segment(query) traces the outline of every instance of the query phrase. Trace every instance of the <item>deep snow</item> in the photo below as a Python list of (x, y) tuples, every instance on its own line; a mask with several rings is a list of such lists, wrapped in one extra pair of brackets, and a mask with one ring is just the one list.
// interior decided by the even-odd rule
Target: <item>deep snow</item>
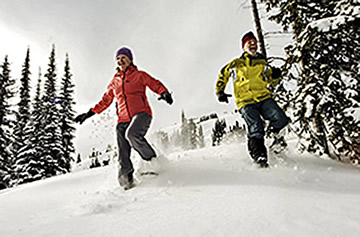
[[(253, 165), (247, 155), (245, 144), (240, 142), (191, 151), (168, 154), (168, 163), (164, 171), (159, 176), (140, 180), (136, 188), (124, 192), (118, 185), (116, 179), (117, 168), (115, 164), (106, 167), (72, 173), (24, 185), (0, 192), (0, 237), (31, 236), (38, 237), (77, 236), (96, 237), (103, 236), (271, 236), (359, 236), (360, 230), (360, 174), (358, 169), (335, 161), (317, 158), (310, 155), (301, 155), (295, 152), (293, 140), (284, 158), (270, 157), (271, 169), (260, 169)], [(139, 157), (134, 156), (135, 164)]]

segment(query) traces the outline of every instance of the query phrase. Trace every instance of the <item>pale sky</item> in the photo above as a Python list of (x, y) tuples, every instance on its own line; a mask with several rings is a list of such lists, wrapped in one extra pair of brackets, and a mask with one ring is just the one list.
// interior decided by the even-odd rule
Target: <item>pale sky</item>
[[(132, 49), (135, 63), (138, 67), (163, 82), (173, 94), (175, 103), (170, 107), (163, 101), (159, 102), (156, 95), (151, 90), (147, 93), (154, 115), (150, 132), (162, 127), (166, 127), (180, 120), (181, 109), (185, 111), (186, 115), (192, 117), (215, 112), (231, 111), (236, 108), (233, 98), (230, 104), (220, 104), (215, 95), (215, 83), (220, 69), (225, 64), (242, 53), (238, 41), (244, 33), (255, 28), (248, 2), (243, 7), (244, 0), (203, 0), (189, 1), (167, 0), (18, 0), (1, 0), (0, 15), (0, 62), (2, 63), (5, 55), (9, 55), (14, 78), (19, 76), (25, 57), (27, 46), (31, 51), (31, 65), (33, 88), (37, 79), (39, 65), (45, 74), (52, 45), (56, 45), (57, 64), (59, 79), (63, 74), (65, 54), (69, 52), (71, 69), (76, 92), (76, 109), (79, 113), (85, 112), (100, 100), (115, 72), (115, 52), (120, 47), (127, 46)], [(96, 146), (97, 142), (89, 133), (97, 133), (100, 129), (92, 126), (101, 126), (100, 116), (94, 123), (86, 121), (84, 126), (78, 126), (76, 142), (79, 151), (85, 155), (89, 152), (89, 147)], [(279, 55), (283, 46), (274, 44), (271, 50)], [(227, 92), (232, 93), (232, 85), (228, 84)], [(110, 131), (115, 132), (115, 124), (111, 125)]]

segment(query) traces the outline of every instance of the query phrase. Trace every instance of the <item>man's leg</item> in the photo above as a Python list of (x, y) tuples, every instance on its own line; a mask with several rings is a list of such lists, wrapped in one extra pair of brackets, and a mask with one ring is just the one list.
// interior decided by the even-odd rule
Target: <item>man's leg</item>
[(275, 153), (279, 153), (286, 149), (287, 145), (283, 135), (279, 132), (290, 122), (290, 120), (286, 115), (284, 112), (277, 104), (273, 99), (269, 99), (262, 102), (261, 111), (263, 117), (268, 120), (270, 121), (269, 128), (268, 130), (272, 136), (274, 140), (270, 146), (271, 150), (275, 152)]
[(248, 135), (248, 148), (250, 155), (255, 162), (258, 162), (260, 158), (267, 160), (267, 152), (266, 148), (264, 144), (264, 135), (265, 135), (263, 122), (260, 116), (260, 112), (258, 108), (259, 104), (249, 104), (240, 109), (240, 112), (247, 125)]
[(156, 154), (154, 150), (145, 138), (145, 136), (150, 126), (150, 124), (152, 119), (150, 115), (146, 113), (141, 113), (134, 116), (129, 126), (127, 136), (129, 140), (131, 145), (140, 155), (144, 160), (150, 160), (154, 157), (156, 157)]
[(270, 121), (270, 131), (274, 133), (279, 133), (281, 129), (285, 127), (290, 121), (290, 120), (286, 115), (284, 112), (273, 99), (268, 99), (262, 102), (261, 101), (261, 106), (260, 108), (261, 114), (264, 118), (265, 119)]

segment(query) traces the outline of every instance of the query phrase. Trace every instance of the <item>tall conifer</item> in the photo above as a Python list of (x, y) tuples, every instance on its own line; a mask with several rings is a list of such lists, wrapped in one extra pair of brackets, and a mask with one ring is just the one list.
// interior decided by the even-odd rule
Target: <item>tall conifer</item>
[(69, 58), (66, 54), (65, 66), (64, 71), (65, 72), (61, 82), (60, 101), (60, 118), (61, 118), (60, 122), (62, 137), (62, 142), (64, 149), (64, 155), (66, 163), (64, 168), (70, 171), (70, 164), (73, 159), (71, 155), (75, 150), (73, 142), (75, 127), (73, 126), (74, 122), (75, 112), (73, 108), (75, 104), (73, 97), (74, 91), (74, 85), (72, 82), (72, 75), (70, 71), (70, 67)]
[(59, 99), (56, 93), (56, 78), (57, 80), (55, 57), (55, 46), (53, 46), (49, 59), (48, 69), (46, 74), (45, 74), (44, 91), (43, 95), (41, 99), (42, 103), (41, 119), (39, 139), (40, 145), (43, 150), (41, 155), (41, 159), (43, 162), (43, 167), (45, 170), (45, 177), (50, 177), (59, 174), (67, 172), (67, 161), (65, 160), (60, 125), (60, 115), (58, 105)]
[(1, 66), (0, 79), (0, 182), (8, 186), (9, 180), (9, 174), (11, 165), (13, 161), (13, 156), (10, 148), (13, 141), (12, 133), (14, 120), (10, 117), (14, 115), (14, 110), (12, 105), (10, 101), (15, 95), (13, 88), (15, 80), (11, 78), (10, 73), (10, 65), (8, 61), (8, 56), (5, 56), (4, 62)]
[(14, 131), (14, 136), (15, 140), (13, 144), (13, 152), (16, 159), (19, 149), (23, 147), (29, 138), (25, 131), (25, 127), (29, 125), (31, 113), (30, 108), (30, 85), (31, 81), (30, 76), (31, 75), (30, 68), (30, 51), (28, 48), (25, 60), (22, 71), (22, 75), (20, 79), (21, 84), (20, 86), (19, 93), (20, 99), (18, 105), (18, 109), (16, 115), (16, 123)]

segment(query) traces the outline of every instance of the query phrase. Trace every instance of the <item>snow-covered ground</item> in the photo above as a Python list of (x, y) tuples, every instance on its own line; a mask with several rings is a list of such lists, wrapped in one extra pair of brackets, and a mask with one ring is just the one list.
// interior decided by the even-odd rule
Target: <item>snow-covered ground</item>
[(238, 142), (217, 147), (208, 147), (204, 149), (169, 154), (166, 169), (157, 177), (138, 180), (139, 184), (133, 189), (124, 192), (118, 185), (116, 178), (116, 165), (76, 172), (24, 185), (0, 192), (0, 237), (31, 236), (35, 237), (80, 236), (92, 237), (105, 236), (261, 236), (360, 236), (360, 174), (359, 169), (330, 160), (317, 158), (310, 155), (301, 155), (295, 152), (295, 143), (290, 141), (290, 148), (285, 157), (270, 157), (271, 169), (259, 169), (253, 165), (247, 155), (245, 143)]

